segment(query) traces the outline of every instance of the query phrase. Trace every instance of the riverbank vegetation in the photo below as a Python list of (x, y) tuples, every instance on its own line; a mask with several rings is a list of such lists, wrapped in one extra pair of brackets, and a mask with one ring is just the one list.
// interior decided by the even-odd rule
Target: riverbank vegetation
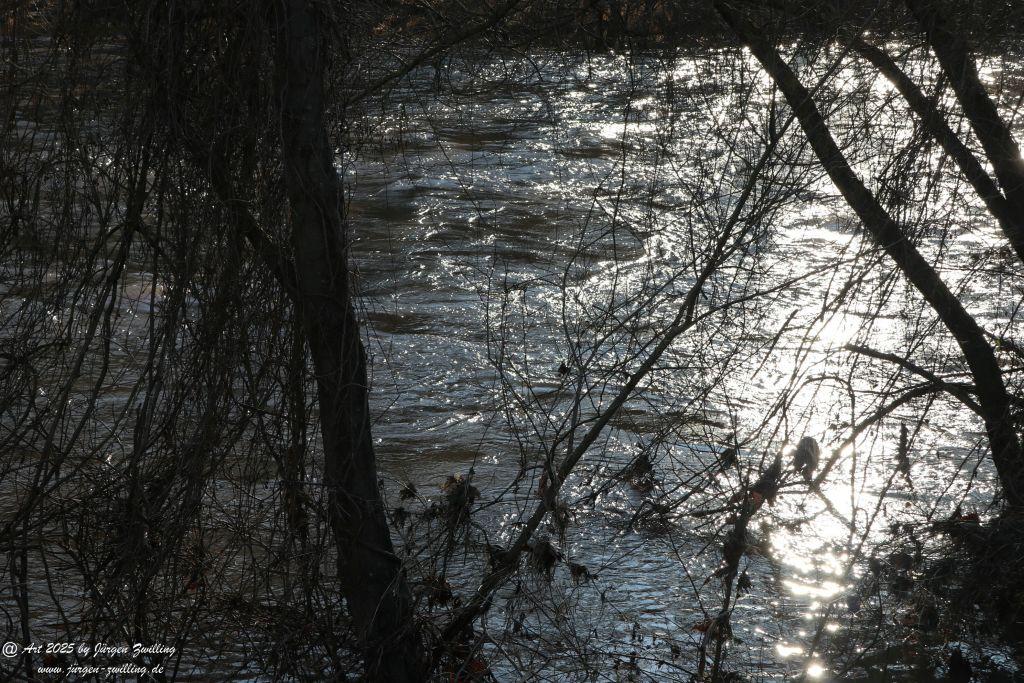
[[(17, 2), (2, 10), (3, 136), (0, 178), (0, 549), (5, 641), (162, 644), (135, 663), (163, 666), (159, 679), (430, 680), (760, 680), (785, 676), (842, 680), (1013, 680), (1022, 662), (1024, 454), (1022, 450), (1024, 167), (1019, 149), (1024, 11), (1014, 3), (515, 0), (488, 2)], [(81, 664), (74, 654), (25, 651), (0, 663), (11, 680), (46, 680), (39, 668)]]

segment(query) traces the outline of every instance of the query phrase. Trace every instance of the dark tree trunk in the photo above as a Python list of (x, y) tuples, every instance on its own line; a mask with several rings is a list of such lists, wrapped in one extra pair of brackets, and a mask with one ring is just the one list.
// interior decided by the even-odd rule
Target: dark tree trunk
[(981, 164), (956, 133), (952, 130), (934, 104), (902, 70), (883, 49), (867, 44), (862, 38), (855, 36), (848, 40), (855, 49), (893, 83), (912, 109), (921, 119), (926, 129), (957, 165), (975, 191), (984, 202), (989, 211), (998, 221), (1005, 235), (1022, 261), (1024, 261), (1024, 215), (1010, 205)]
[(1024, 469), (1021, 465), (1020, 445), (1009, 415), (1010, 402), (996, 358), (980, 327), (852, 170), (836, 143), (810, 94), (771, 44), (740, 14), (721, 0), (716, 0), (716, 7), (723, 18), (749, 48), (779, 88), (794, 112), (810, 144), (832, 181), (858, 216), (866, 229), (928, 302), (957, 341), (974, 379), (995, 464), (1007, 503), (1014, 508), (1024, 507)]
[(996, 107), (982, 84), (975, 64), (962, 37), (948, 28), (934, 0), (907, 0), (907, 5), (925, 31), (929, 42), (945, 74), (949, 78), (961, 106), (992, 165), (1003, 192), (1017, 219), (1018, 225), (1024, 225), (1024, 161), (1009, 128), (1000, 116)]
[(330, 53), (329, 30), (323, 19), (306, 0), (282, 1), (278, 30), (277, 76), (280, 96), (282, 153), (289, 205), (297, 303), (316, 375), (325, 463), (323, 479), (329, 493), (329, 517), (338, 551), (338, 574), (355, 628), (365, 648), (367, 672), (370, 680), (403, 682), (421, 680), (421, 646), (413, 621), (411, 596), (399, 558), (395, 555), (378, 485), (368, 400), (366, 356), (352, 302), (347, 261), (347, 238), (340, 207), (340, 188), (326, 131), (324, 82)]

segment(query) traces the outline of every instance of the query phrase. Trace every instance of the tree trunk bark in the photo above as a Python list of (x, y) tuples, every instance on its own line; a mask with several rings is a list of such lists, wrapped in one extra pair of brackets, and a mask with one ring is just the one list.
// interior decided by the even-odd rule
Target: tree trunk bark
[(907, 0), (907, 5), (925, 31), (929, 42), (945, 74), (949, 78), (961, 106), (992, 165), (1003, 192), (1017, 219), (1018, 225), (1024, 225), (1024, 165), (1019, 147), (982, 84), (975, 64), (969, 53), (965, 42), (960, 36), (949, 29), (939, 11), (934, 0)]
[(957, 165), (989, 211), (998, 221), (1004, 233), (1021, 260), (1024, 261), (1024, 215), (1011, 206), (981, 164), (956, 133), (952, 130), (936, 107), (921, 91), (884, 50), (868, 44), (857, 35), (847, 39), (851, 46), (893, 83), (912, 109), (921, 119), (924, 126)]
[(994, 461), (1006, 501), (1012, 508), (1024, 507), (1024, 471), (1022, 467), (1020, 445), (1009, 415), (1010, 402), (996, 358), (980, 327), (930, 265), (905, 236), (900, 228), (857, 177), (833, 139), (825, 121), (809, 93), (772, 45), (741, 15), (721, 0), (716, 0), (716, 8), (726, 22), (749, 48), (779, 88), (794, 111), (808, 140), (832, 181), (858, 216), (866, 229), (928, 302), (957, 341), (974, 379)]
[(325, 127), (324, 83), (330, 50), (329, 28), (307, 0), (284, 0), (279, 6), (277, 75), (280, 98), (282, 157), (290, 210), (291, 243), (296, 277), (296, 299), (316, 375), (324, 455), (324, 480), (329, 496), (329, 518), (338, 551), (338, 575), (356, 632), (365, 650), (367, 678), (376, 681), (422, 681), (422, 645), (413, 622), (412, 598), (399, 558), (395, 555), (378, 485), (368, 400), (366, 356), (353, 306), (347, 260), (347, 237), (340, 206), (340, 188)]

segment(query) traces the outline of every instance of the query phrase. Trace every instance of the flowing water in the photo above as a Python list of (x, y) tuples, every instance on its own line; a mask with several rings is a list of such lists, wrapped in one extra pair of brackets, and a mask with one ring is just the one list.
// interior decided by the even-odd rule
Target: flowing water
[[(703, 647), (715, 649), (706, 632), (723, 605), (722, 546), (729, 513), (721, 510), (786, 447), (812, 435), (833, 466), (816, 494), (798, 476), (753, 518), (742, 569), (749, 584), (733, 602), (725, 668), (757, 681), (801, 676), (809, 679), (932, 680), (952, 646), (943, 632), (893, 618), (940, 598), (915, 583), (919, 566), (897, 567), (912, 534), (960, 509), (985, 516), (994, 487), (979, 421), (947, 398), (909, 403), (851, 439), (852, 430), (911, 380), (843, 348), (850, 343), (904, 356), (941, 370), (956, 354), (922, 305), (866, 242), (814, 163), (767, 163), (763, 173), (795, 189), (752, 222), (745, 241), (706, 282), (695, 309), (708, 317), (682, 334), (592, 445), (561, 493), (569, 525), (542, 529), (563, 554), (550, 579), (534, 574), (499, 591), (487, 619), (483, 653), (499, 680), (690, 680)], [(356, 243), (353, 252), (371, 356), (377, 451), (390, 502), (416, 513), (429, 508), (450, 475), (469, 476), (481, 493), (465, 543), (445, 574), (457, 594), (467, 596), (482, 576), (485, 543), (506, 544), (540, 501), (544, 452), (567, 453), (566, 426), (584, 420), (567, 443), (575, 443), (647, 355), (688, 293), (722, 226), (728, 222), (775, 121), (768, 85), (748, 55), (709, 50), (697, 57), (532, 54), (494, 57), (417, 72), (349, 134), (360, 143), (339, 156)], [(926, 227), (919, 243), (987, 329), (1018, 331), (1013, 299), (1021, 272), (1001, 250), (997, 230), (961, 187), (948, 179), (923, 188), (938, 159), (927, 155), (902, 176), (920, 183), (898, 217)], [(840, 69), (833, 76), (839, 103), (861, 103), (832, 119), (847, 142), (868, 119), (880, 139), (849, 148), (862, 178), (884, 176), (888, 160), (915, 139), (888, 86), (854, 70)], [(119, 340), (112, 364), (131, 388), (152, 301), (164, 297), (137, 263), (120, 298)], [(1010, 679), (1017, 666), (994, 642), (962, 644), (980, 671)], [(1020, 74), (997, 63), (984, 71), (990, 82), (1020, 90)], [(791, 127), (775, 158), (811, 161)], [(210, 498), (219, 507), (251, 492), (217, 480)], [(654, 470), (643, 482), (620, 475), (643, 452)], [(898, 470), (901, 425), (910, 431), (910, 473)], [(911, 581), (903, 611), (892, 612), (895, 579)], [(116, 382), (103, 395), (114, 415), (127, 399)], [(718, 454), (739, 442), (739, 465), (722, 470)], [(874, 636), (893, 647), (873, 647), (869, 659), (846, 666)], [(268, 501), (275, 486), (270, 465), (256, 476)], [(399, 502), (398, 489), (415, 483), (419, 498)], [(587, 581), (573, 581), (568, 563), (586, 566)], [(885, 567), (874, 591), (871, 558)], [(18, 292), (6, 291), (5, 305), (22, 306)]]
[[(535, 56), (528, 60), (496, 60), (455, 75), (430, 97), (432, 70), (391, 96), (377, 136), (344, 164), (371, 346), (379, 458), (393, 488), (408, 480), (434, 496), (449, 475), (471, 472), (485, 502), (500, 497), (504, 504), (481, 509), (476, 518), (490, 540), (508, 541), (519, 519), (536, 505), (539, 470), (528, 468), (571, 409), (578, 362), (562, 377), (558, 365), (583, 348), (591, 360), (581, 375), (584, 415), (606, 406), (625, 378), (608, 367), (632, 368), (694, 280), (692, 253), (706, 249), (701, 226), (724, 220), (735, 203), (744, 169), (761, 151), (751, 134), (768, 118), (765, 86), (748, 59), (711, 54), (695, 59)], [(742, 266), (711, 278), (705, 305), (798, 277), (799, 281), (722, 315), (714, 325), (680, 336), (665, 360), (585, 458), (562, 496), (573, 516), (560, 551), (599, 578), (576, 586), (563, 565), (530, 605), (506, 590), (489, 618), (494, 631), (513, 623), (530, 637), (487, 652), (496, 671), (524, 670), (551, 681), (578, 669), (581, 656), (599, 662), (600, 680), (685, 680), (692, 671), (707, 620), (721, 610), (722, 581), (712, 576), (721, 559), (723, 515), (701, 514), (726, 503), (738, 485), (736, 473), (703, 474), (734, 435), (742, 442), (741, 463), (755, 473), (779, 450), (808, 434), (838, 460), (817, 495), (795, 485), (753, 520), (757, 548), (742, 561), (753, 586), (735, 602), (727, 668), (760, 680), (798, 674), (811, 678), (928, 678), (942, 667), (949, 645), (910, 626), (872, 622), (867, 604), (854, 615), (849, 597), (865, 586), (868, 557), (888, 558), (899, 547), (888, 534), (894, 523), (920, 524), (949, 516), (957, 503), (983, 514), (994, 484), (988, 464), (977, 466), (982, 426), (958, 405), (941, 401), (900, 409), (848, 445), (851, 427), (884, 403), (892, 368), (869, 364), (842, 349), (852, 342), (941, 366), (953, 350), (883, 258), (870, 253), (845, 208), (813, 170), (799, 177), (806, 187), (772, 215), (765, 234), (751, 241)], [(937, 187), (921, 219), (956, 211), (957, 218), (921, 239), (926, 254), (944, 250), (944, 276), (958, 286), (981, 322), (994, 331), (1012, 315), (1006, 283), (1021, 274), (1005, 260), (990, 260), (1000, 237), (956, 188)], [(884, 158), (911, 137), (897, 109), (878, 104), (892, 89), (854, 71), (839, 72), (839, 87), (877, 104), (875, 126), (892, 128), (894, 145), (873, 150)], [(876, 630), (897, 647), (848, 671), (827, 653), (845, 641), (846, 661), (866, 631)], [(636, 456), (638, 446), (652, 449), (657, 486), (651, 493), (608, 479)], [(664, 529), (637, 525), (646, 498), (676, 505)], [(913, 435), (910, 477), (897, 473), (897, 443), (904, 423)], [(632, 332), (596, 341), (616, 305)], [(991, 669), (1016, 670), (996, 649), (972, 654)], [(863, 178), (881, 172), (877, 156), (853, 157)], [(470, 566), (452, 582), (469, 592), (481, 567)]]

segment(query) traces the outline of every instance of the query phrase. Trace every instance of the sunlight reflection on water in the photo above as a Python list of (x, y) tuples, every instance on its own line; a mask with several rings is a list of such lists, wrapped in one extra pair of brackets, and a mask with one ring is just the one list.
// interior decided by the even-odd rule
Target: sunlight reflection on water
[[(687, 274), (671, 279), (695, 248), (685, 231), (692, 207), (687, 189), (705, 177), (734, 173), (725, 146), (703, 134), (707, 121), (732, 121), (737, 101), (715, 84), (715, 58), (678, 61), (670, 70), (689, 120), (675, 129), (670, 149), (658, 137), (672, 121), (655, 92), (624, 93), (620, 79), (628, 68), (643, 69), (618, 57), (567, 66), (580, 85), (541, 97), (551, 113), (549, 126), (529, 98), (479, 100), (467, 115), (441, 98), (427, 107), (423, 118), (447, 122), (445, 132), (424, 124), (420, 148), (389, 160), (383, 171), (365, 159), (367, 192), (354, 191), (353, 214), (360, 228), (366, 280), (391, 279), (375, 293), (391, 297), (396, 307), (427, 311), (448, 293), (474, 293), (483, 302), (495, 293), (480, 281), (497, 273), (509, 291), (503, 304), (520, 311), (530, 335), (521, 370), (551, 422), (567, 415), (554, 372), (567, 353), (562, 324), (599, 315), (602, 303), (614, 296), (639, 301), (650, 294), (656, 314), (643, 322), (651, 328), (674, 310), (674, 297), (688, 286)], [(771, 355), (738, 361), (709, 400), (721, 423), (752, 431), (777, 404), (776, 430), (757, 429), (742, 454), (742, 464), (752, 469), (806, 434), (819, 440), (823, 463), (838, 449), (833, 469), (816, 494), (799, 481), (762, 512), (771, 553), (750, 560), (749, 568), (763, 592), (742, 598), (739, 605), (750, 612), (749, 632), (782, 660), (796, 660), (809, 678), (824, 678), (829, 666), (809, 646), (817, 629), (830, 634), (842, 630), (832, 608), (863, 574), (862, 564), (894, 523), (927, 519), (936, 496), (957, 497), (944, 487), (977, 440), (977, 426), (955, 406), (936, 402), (913, 441), (911, 475), (894, 477), (899, 426), (918, 422), (914, 409), (903, 410), (844, 445), (852, 426), (880, 404), (892, 380), (876, 366), (861, 362), (855, 374), (845, 345), (862, 344), (884, 352), (906, 353), (907, 340), (929, 322), (919, 306), (906, 310), (906, 290), (886, 282), (892, 268), (879, 267), (824, 184), (780, 216), (771, 239), (751, 245), (752, 266), (767, 283), (805, 272), (809, 276), (779, 294), (742, 333)], [(680, 537), (639, 532), (629, 524), (644, 496), (620, 487), (597, 493), (569, 536), (566, 549), (574, 558), (598, 565), (604, 592), (580, 590), (580, 600), (593, 611), (595, 633), (603, 632), (607, 603), (658, 632), (686, 629), (710, 610), (706, 577), (716, 568), (717, 541), (701, 548), (683, 519)], [(660, 373), (631, 418), (617, 423), (593, 467), (607, 474), (622, 468), (641, 441), (657, 430), (680, 430), (665, 417), (686, 403), (689, 380), (684, 371)], [(437, 482), (452, 469), (453, 460), (414, 461), (409, 454), (429, 451), (408, 428), (401, 456), (388, 453), (388, 431), (419, 420), (419, 392), (432, 394), (433, 378), (420, 389), (406, 382), (401, 393), (383, 395), (389, 407), (381, 426), (383, 462), (401, 463), (402, 477)], [(391, 367), (415, 368), (423, 356), (479, 327), (482, 315), (439, 308), (424, 330), (401, 340), (388, 357)], [(411, 182), (415, 224), (396, 220), (383, 241), (379, 223), (360, 222), (377, 175), (399, 174), (407, 165), (416, 169)], [(513, 475), (515, 458), (498, 419), (458, 420), (449, 435), (496, 462), (491, 475), (495, 491)], [(715, 457), (707, 445), (685, 440), (658, 462), (676, 464), (661, 483), (666, 491), (682, 482), (695, 457)], [(924, 250), (946, 249), (949, 277), (963, 277), (959, 265), (990, 238), (967, 235), (960, 239), (924, 243)], [(450, 383), (449, 403), (497, 406), (495, 383)], [(373, 256), (392, 252), (423, 272), (417, 283), (375, 268)], [(445, 373), (487, 365), (486, 351), (476, 339), (459, 348), (465, 355)], [(942, 364), (949, 342), (929, 334), (918, 352)], [(982, 502), (991, 492), (991, 474), (982, 466), (969, 494)], [(709, 506), (741, 483), (734, 472), (716, 478), (724, 493), (705, 492)], [(680, 167), (676, 159), (689, 148), (703, 151), (706, 168)], [(715, 192), (712, 211), (727, 213), (731, 196), (726, 183)], [(519, 508), (501, 513), (501, 535), (506, 538), (520, 517)], [(886, 98), (892, 85), (877, 78), (865, 87), (869, 97)], [(544, 216), (515, 224), (502, 204)], [(933, 200), (937, 214), (949, 209), (949, 188), (938, 187)], [(900, 128), (897, 111), (884, 108), (876, 125)], [(594, 391), (593, 405), (604, 405), (618, 378)], [(855, 72), (841, 70), (837, 80), (852, 89), (863, 85)], [(749, 667), (773, 670), (750, 646), (745, 661)], [(685, 367), (689, 350), (681, 343), (668, 364)], [(584, 499), (593, 489), (574, 480), (570, 495)], [(463, 133), (486, 126), (491, 138), (474, 141)], [(731, 340), (724, 334), (699, 341), (726, 348)], [(503, 140), (494, 120), (516, 121)], [(657, 614), (631, 608), (631, 603), (659, 605)], [(728, 430), (716, 426), (714, 442), (726, 441)], [(642, 119), (622, 117), (626, 101)], [(611, 362), (622, 349), (612, 349), (597, 360)], [(857, 171), (870, 178), (876, 170), (866, 165)], [(613, 229), (596, 229), (614, 216)], [(767, 84), (755, 69), (754, 83)], [(697, 585), (690, 595), (678, 586)], [(974, 287), (987, 287), (974, 273)]]

